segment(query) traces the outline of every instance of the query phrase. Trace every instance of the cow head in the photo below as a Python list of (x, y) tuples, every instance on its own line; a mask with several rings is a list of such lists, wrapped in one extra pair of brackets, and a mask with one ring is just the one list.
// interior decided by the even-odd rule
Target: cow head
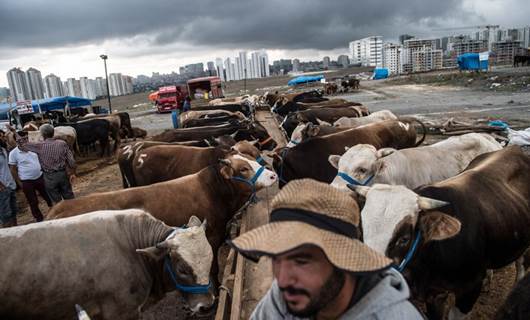
[(288, 148), (291, 148), (297, 145), (303, 141), (309, 138), (313, 137), (318, 136), (318, 135), (320, 131), (320, 127), (310, 122), (306, 122), (308, 123), (302, 123), (297, 126), (293, 132), (291, 136), (291, 138), (288, 144), (287, 145)]
[(256, 160), (259, 164), (264, 165), (266, 164), (262, 157), (261, 158), (261, 153), (257, 147), (259, 146), (259, 142), (258, 140), (250, 141), (243, 140), (238, 142), (234, 145), (231, 148), (231, 150), (236, 152), (247, 157), (252, 160)]
[(235, 180), (235, 182), (249, 189), (254, 188), (255, 191), (268, 187), (275, 183), (277, 179), (276, 173), (263, 167), (255, 161), (247, 158), (241, 155), (236, 154), (220, 160), (221, 167), (220, 170), (221, 175), (224, 179), (231, 180)]
[(258, 140), (259, 150), (273, 150), (277, 145), (276, 141), (271, 137), (266, 129), (258, 122), (256, 121), (249, 125), (247, 129), (239, 130), (234, 138), (239, 141), (244, 140)]
[[(368, 144), (359, 144), (350, 148), (346, 148), (346, 152), (342, 156), (336, 155), (330, 155), (328, 158), (329, 163), (339, 171), (358, 181), (362, 185), (368, 185), (372, 184), (372, 178), (378, 174), (384, 167), (384, 163), (381, 159), (393, 153), (396, 149), (386, 148), (378, 150), (373, 146)], [(347, 181), (339, 176), (336, 176), (331, 185), (340, 189), (347, 190)]]
[(421, 245), (431, 241), (445, 240), (456, 235), (460, 232), (461, 224), (459, 220), (436, 209), (449, 205), (450, 203), (420, 196), (404, 186), (376, 184), (372, 187), (358, 186), (350, 187), (360, 196), (365, 198), (366, 202), (361, 214), (362, 227), (364, 242), (369, 246), (379, 252), (385, 254), (399, 264), (411, 248), (417, 233), (421, 234)]
[[(189, 221), (186, 228), (176, 229), (163, 241), (158, 243), (153, 247), (138, 249), (136, 251), (149, 257), (157, 261), (164, 261), (164, 272), (168, 273), (166, 278), (170, 279), (172, 288), (178, 285), (185, 287), (193, 287), (208, 286), (210, 283), (210, 270), (213, 259), (213, 252), (206, 236), (206, 220), (202, 223), (197, 217), (192, 216)], [(187, 307), (192, 314), (204, 314), (210, 312), (214, 304), (214, 296), (211, 291), (194, 294), (181, 289), (187, 301)], [(168, 268), (171, 268), (175, 280), (173, 281)]]

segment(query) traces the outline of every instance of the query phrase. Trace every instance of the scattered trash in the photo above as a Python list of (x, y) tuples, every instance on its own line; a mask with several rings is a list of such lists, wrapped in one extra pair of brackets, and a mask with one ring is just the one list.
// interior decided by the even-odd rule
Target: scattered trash
[(488, 123), (488, 126), (496, 127), (504, 129), (507, 129), (509, 127), (507, 123), (501, 120), (493, 120)]
[(499, 83), (492, 83), (490, 87), (491, 88), (495, 88), (501, 86), (501, 84)]

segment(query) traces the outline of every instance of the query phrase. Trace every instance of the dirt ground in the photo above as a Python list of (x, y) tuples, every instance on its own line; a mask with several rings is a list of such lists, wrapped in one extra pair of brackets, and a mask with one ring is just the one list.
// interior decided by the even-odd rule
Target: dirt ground
[[(452, 118), (470, 121), (500, 119), (507, 122), (513, 128), (526, 128), (530, 126), (530, 94), (525, 90), (513, 91), (485, 90), (463, 86), (416, 83), (412, 81), (400, 83), (393, 81), (361, 81), (361, 88), (358, 92), (340, 95), (336, 97), (364, 103), (372, 111), (388, 109), (400, 115), (414, 115), (426, 121), (442, 121)], [(74, 191), (77, 197), (96, 192), (110, 191), (121, 189), (121, 179), (116, 161), (113, 157), (103, 159), (94, 157), (89, 159), (79, 159), (78, 178), (74, 185)], [(469, 319), (491, 319), (495, 311), (505, 298), (514, 283), (514, 267), (512, 265), (494, 272), (493, 281), (488, 291), (483, 292)], [(121, 105), (116, 98), (116, 105), (130, 112), (132, 125), (147, 129), (151, 135), (171, 127), (171, 119), (169, 114), (156, 114), (151, 111), (146, 93), (123, 97)], [(175, 294), (160, 303), (155, 311), (145, 315), (143, 319), (174, 319), (178, 311), (175, 307)], [(17, 197), (20, 210), (19, 223), (25, 224), (33, 221), (23, 194), (19, 191)], [(261, 84), (261, 88), (278, 86), (287, 81), (275, 78), (275, 82), (270, 80)], [(429, 141), (440, 140), (441, 136), (430, 136)], [(45, 203), (41, 201), (41, 208), (45, 214), (47, 210)]]

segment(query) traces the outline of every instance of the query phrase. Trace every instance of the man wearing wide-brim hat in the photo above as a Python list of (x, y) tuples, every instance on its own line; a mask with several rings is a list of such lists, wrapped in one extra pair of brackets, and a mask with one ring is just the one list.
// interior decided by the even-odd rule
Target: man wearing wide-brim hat
[(421, 319), (421, 315), (409, 301), (409, 289), (403, 277), (391, 267), (392, 261), (371, 249), (360, 241), (360, 218), (358, 204), (349, 195), (326, 184), (307, 179), (292, 181), (284, 187), (272, 201), (272, 211), (269, 223), (245, 233), (229, 243), (246, 257), (255, 261), (264, 255), (272, 258), (274, 281), (272, 286), (253, 312), (251, 319)]

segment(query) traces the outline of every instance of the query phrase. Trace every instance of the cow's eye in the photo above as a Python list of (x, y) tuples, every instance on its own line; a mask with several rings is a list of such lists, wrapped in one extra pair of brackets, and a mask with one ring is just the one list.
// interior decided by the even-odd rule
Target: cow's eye
[(401, 237), (396, 241), (396, 245), (399, 246), (405, 246), (409, 243), (410, 239), (409, 235)]
[(249, 170), (248, 168), (244, 167), (241, 169), (241, 172), (245, 172)]

